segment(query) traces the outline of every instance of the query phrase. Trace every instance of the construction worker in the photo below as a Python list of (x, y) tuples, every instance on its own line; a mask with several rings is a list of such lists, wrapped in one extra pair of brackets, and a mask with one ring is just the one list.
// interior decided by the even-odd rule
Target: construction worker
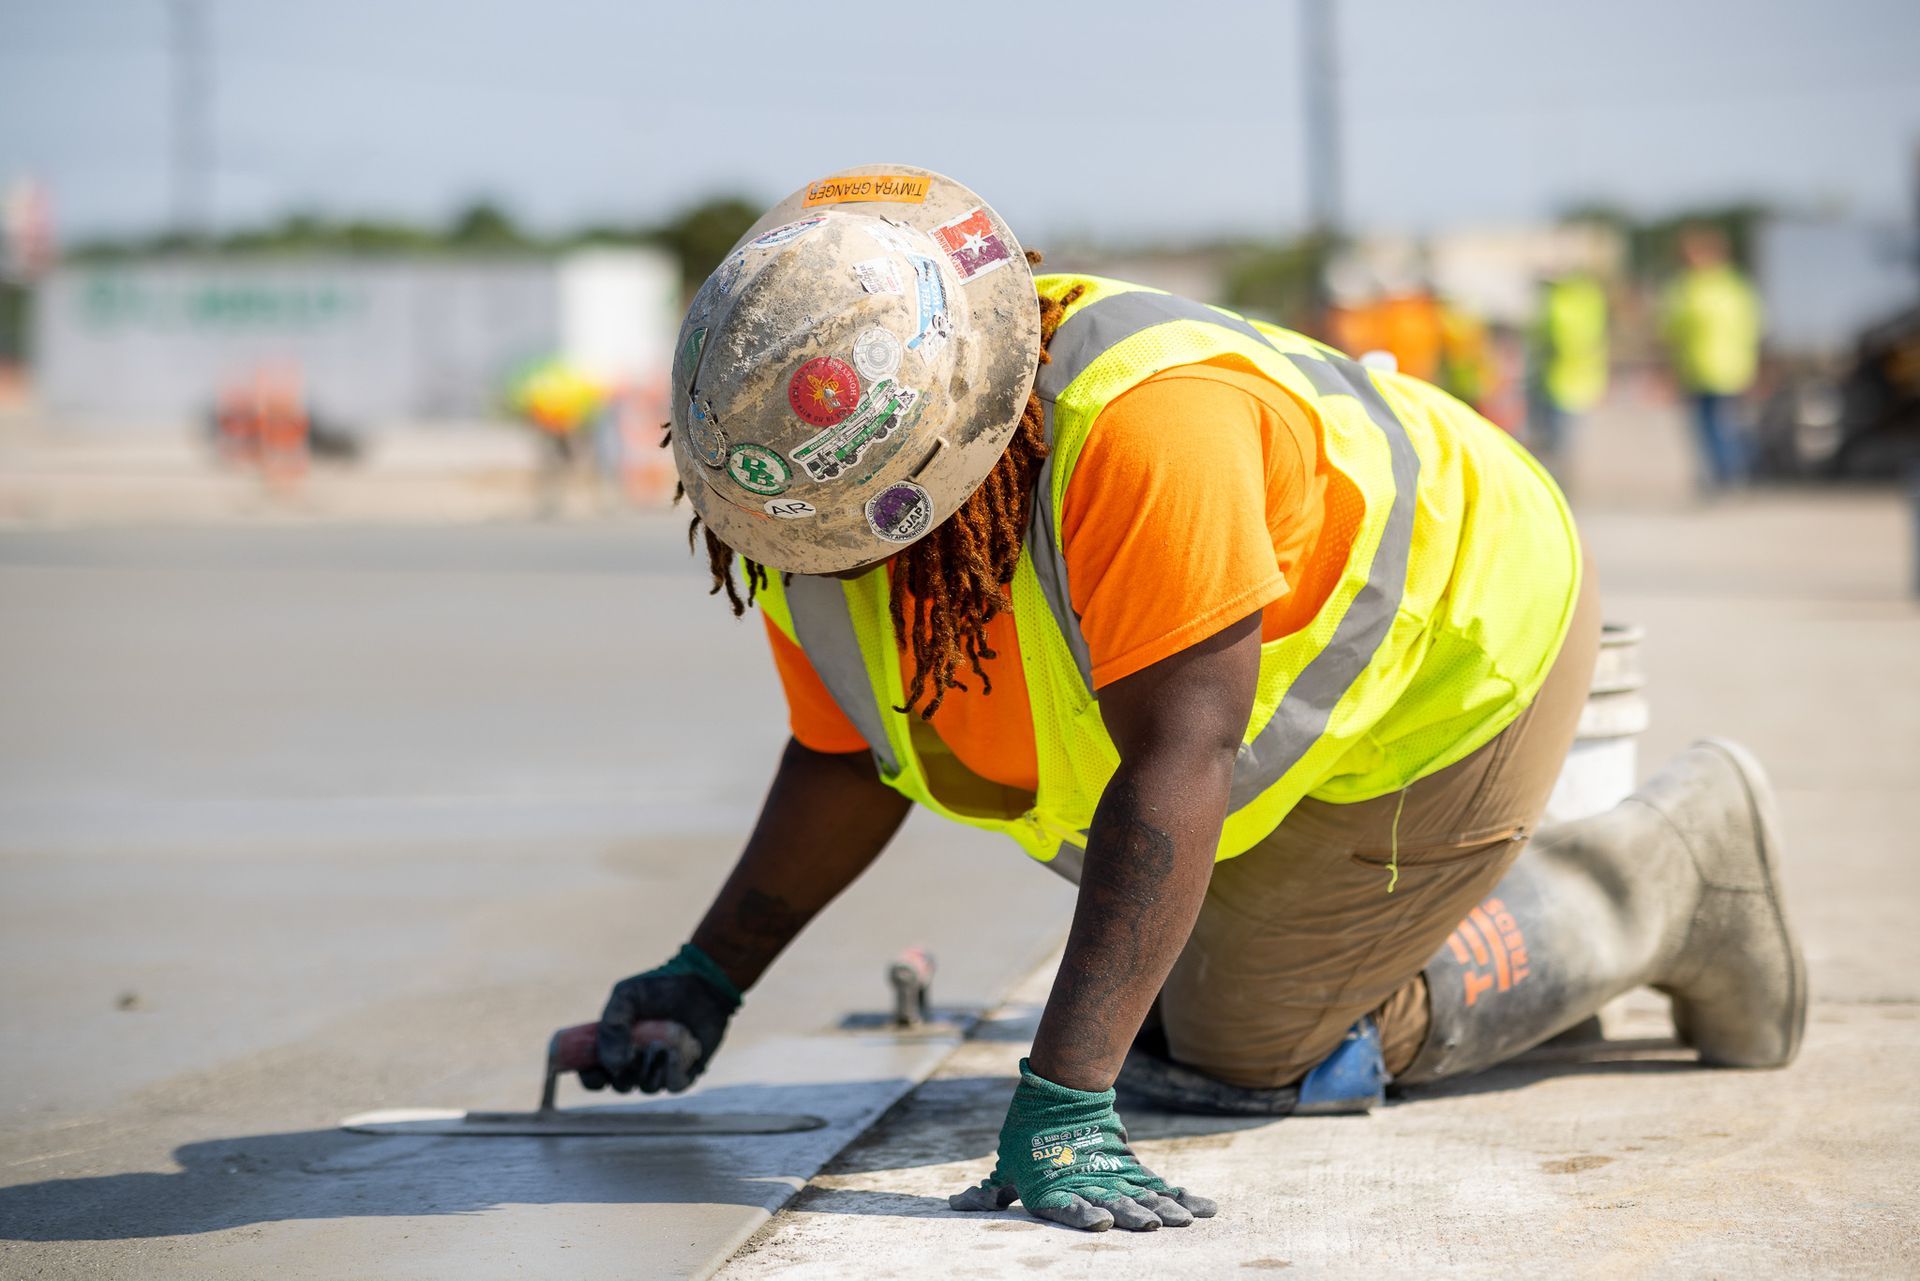
[[(1154, 290), (1089, 276), (1035, 276), (1011, 229), (973, 191), (927, 170), (879, 165), (814, 181), (768, 213), (693, 299), (676, 350), (671, 444), (719, 593), (762, 610), (793, 731), (741, 859), (689, 941), (666, 963), (614, 986), (588, 1086), (681, 1090), (705, 1068), (742, 996), (806, 923), (878, 857), (913, 805), (1005, 835), (1080, 887), (1065, 954), (1004, 1120), (994, 1170), (953, 1208), (1026, 1210), (1083, 1229), (1184, 1226), (1215, 1207), (1139, 1165), (1114, 1108), (1117, 1077), (1151, 1097), (1229, 1111), (1350, 1110), (1375, 1102), (1384, 1078), (1416, 1083), (1492, 1065), (1586, 1019), (1615, 994), (1649, 983), (1671, 992), (1681, 1033), (1709, 1064), (1780, 1066), (1795, 1054), (1804, 1018), (1804, 967), (1781, 912), (1769, 794), (1752, 760), (1732, 746), (1696, 746), (1620, 808), (1531, 842), (1589, 688), (1600, 628), (1596, 592), (1562, 495), (1519, 445), (1447, 395), (1404, 375), (1371, 371), (1301, 336)], [(687, 1028), (698, 1053), (646, 1032), (664, 1021)]]
[(607, 404), (607, 390), (563, 358), (555, 357), (533, 362), (516, 372), (507, 395), (513, 412), (536, 431), (546, 447), (541, 475), (540, 506), (546, 515), (558, 512), (567, 482), (583, 458), (582, 443)]
[(1529, 336), (1528, 367), (1528, 444), (1556, 475), (1562, 474), (1574, 423), (1604, 396), (1609, 374), (1607, 303), (1603, 286), (1586, 272), (1571, 272), (1541, 279), (1537, 293), (1537, 310)]
[(1683, 270), (1667, 289), (1662, 301), (1661, 326), (1676, 379), (1689, 404), (1702, 459), (1702, 488), (1707, 491), (1723, 490), (1744, 482), (1748, 472), (1748, 451), (1737, 415), (1738, 399), (1751, 387), (1757, 372), (1762, 320), (1760, 305), (1752, 287), (1731, 263), (1724, 234), (1711, 226), (1690, 227), (1679, 240)]

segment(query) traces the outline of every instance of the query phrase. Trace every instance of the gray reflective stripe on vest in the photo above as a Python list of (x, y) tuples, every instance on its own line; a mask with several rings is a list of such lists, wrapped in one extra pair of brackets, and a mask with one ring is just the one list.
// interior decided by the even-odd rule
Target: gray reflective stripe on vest
[[(1365, 583), (1349, 605), (1329, 641), (1293, 681), (1269, 721), (1237, 756), (1229, 802), (1229, 812), (1242, 808), (1280, 780), (1325, 732), (1334, 708), (1367, 667), (1390, 630), (1404, 595), (1412, 538), (1420, 460), (1403, 426), (1363, 367), (1327, 349), (1321, 354), (1286, 353), (1319, 394), (1353, 396), (1387, 440), (1395, 495)], [(1042, 398), (1048, 444), (1053, 444), (1053, 401), (1107, 350), (1149, 327), (1178, 320), (1215, 324), (1274, 348), (1270, 339), (1245, 320), (1179, 297), (1134, 291), (1089, 303), (1061, 325), (1049, 347), (1050, 361), (1039, 368), (1035, 389)], [(1088, 690), (1092, 690), (1090, 654), (1069, 594), (1064, 556), (1056, 541), (1052, 505), (1052, 456), (1042, 467), (1030, 524), (1029, 546), (1039, 584)]]
[(835, 702), (867, 742), (883, 775), (891, 777), (901, 772), (887, 736), (877, 698), (861, 652), (844, 589), (839, 581), (829, 578), (794, 574), (786, 583), (785, 594), (797, 641)]
[[(1247, 320), (1174, 295), (1137, 291), (1110, 296), (1080, 308), (1059, 327), (1048, 347), (1049, 361), (1038, 368), (1034, 389), (1042, 401), (1045, 438), (1050, 447), (1054, 441), (1054, 400), (1101, 355), (1132, 336), (1160, 324), (1184, 320), (1218, 325), (1272, 347), (1271, 341)], [(1054, 462), (1051, 452), (1040, 468), (1030, 519), (1028, 545), (1040, 587), (1088, 691), (1092, 689), (1090, 652), (1069, 595), (1064, 554), (1057, 541), (1052, 503)]]
[(1337, 353), (1321, 357), (1293, 354), (1289, 357), (1322, 396), (1350, 395), (1357, 399), (1388, 442), (1394, 496), (1364, 584), (1349, 604), (1329, 640), (1292, 682), (1270, 720), (1236, 758), (1228, 812), (1239, 810), (1277, 782), (1300, 761), (1325, 730), (1337, 703), (1366, 670), (1389, 632), (1404, 596), (1409, 567), (1420, 459), (1405, 429), (1363, 367)]

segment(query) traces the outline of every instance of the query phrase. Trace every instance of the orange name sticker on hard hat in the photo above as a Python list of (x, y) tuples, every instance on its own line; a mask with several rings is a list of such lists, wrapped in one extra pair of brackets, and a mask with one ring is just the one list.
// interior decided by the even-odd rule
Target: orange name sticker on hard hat
[(821, 205), (868, 202), (924, 203), (930, 191), (931, 181), (930, 177), (902, 174), (878, 174), (833, 177), (809, 183), (802, 205), (809, 208)]
[(855, 370), (838, 357), (822, 356), (807, 361), (796, 370), (789, 382), (788, 397), (791, 408), (804, 421), (813, 426), (826, 427), (839, 423), (853, 411), (860, 398), (860, 382)]

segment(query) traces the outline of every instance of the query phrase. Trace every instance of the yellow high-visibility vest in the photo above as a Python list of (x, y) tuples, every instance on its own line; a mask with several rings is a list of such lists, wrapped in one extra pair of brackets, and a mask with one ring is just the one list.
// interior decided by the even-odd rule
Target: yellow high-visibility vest
[(1012, 583), (1013, 611), (1032, 710), (1038, 772), (1035, 793), (1002, 786), (968, 771), (917, 714), (905, 714), (901, 661), (889, 621), (889, 576), (881, 569), (852, 580), (774, 574), (758, 599), (777, 626), (799, 645), (843, 712), (864, 737), (888, 785), (947, 818), (1011, 835), (1034, 857), (1075, 876), (1095, 806), (1119, 761), (1090, 687), (1090, 655), (1070, 603), (1060, 524), (1064, 496), (1091, 426), (1104, 406), (1156, 372), (1228, 356), (1238, 357), (1293, 394), (1311, 415), (1325, 460), (1347, 478), (1363, 506), (1341, 580), (1307, 627), (1263, 644), (1256, 696), (1235, 766), (1218, 858), (1238, 856), (1269, 834), (1304, 796), (1348, 803), (1391, 793), (1485, 745), (1531, 702), (1557, 654), (1574, 606), (1581, 571), (1579, 543), (1565, 500), (1542, 468), (1506, 435), (1445, 393), (1403, 375), (1368, 371), (1339, 353), (1296, 334), (1158, 291), (1099, 278), (1051, 275), (1035, 282), (1049, 298), (1084, 289), (1060, 323), (1036, 382), (1052, 451), (1037, 480), (1031, 523)]
[(1545, 287), (1538, 324), (1538, 344), (1544, 364), (1541, 380), (1548, 395), (1559, 408), (1571, 412), (1584, 412), (1600, 401), (1607, 387), (1609, 358), (1606, 295), (1599, 282), (1583, 274), (1557, 278)]
[(1762, 319), (1759, 301), (1745, 279), (1729, 265), (1689, 270), (1669, 287), (1663, 299), (1662, 329), (1679, 380), (1688, 391), (1727, 395), (1743, 394), (1752, 384), (1757, 372)]

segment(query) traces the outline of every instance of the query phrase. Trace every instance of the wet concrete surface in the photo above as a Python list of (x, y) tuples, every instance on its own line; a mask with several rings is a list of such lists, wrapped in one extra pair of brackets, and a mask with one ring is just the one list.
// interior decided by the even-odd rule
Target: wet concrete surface
[(0, 533), (0, 992), (0, 1274), (46, 1276), (692, 1276), (709, 1266), (951, 1046), (953, 1040), (839, 1032), (845, 1013), (885, 1007), (884, 965), (904, 945), (927, 944), (939, 959), (936, 1002), (989, 1005), (1059, 937), (1071, 891), (1003, 844), (917, 819), (867, 879), (816, 923), (750, 1000), (691, 1105), (812, 1112), (833, 1123), (809, 1135), (715, 1141), (365, 1138), (333, 1129), (344, 1115), (385, 1106), (532, 1107), (551, 1029), (594, 1016), (610, 982), (672, 953), (731, 864), (784, 736), (784, 711), (755, 618), (735, 623), (676, 545), (677, 520), (585, 528), (98, 530)]

